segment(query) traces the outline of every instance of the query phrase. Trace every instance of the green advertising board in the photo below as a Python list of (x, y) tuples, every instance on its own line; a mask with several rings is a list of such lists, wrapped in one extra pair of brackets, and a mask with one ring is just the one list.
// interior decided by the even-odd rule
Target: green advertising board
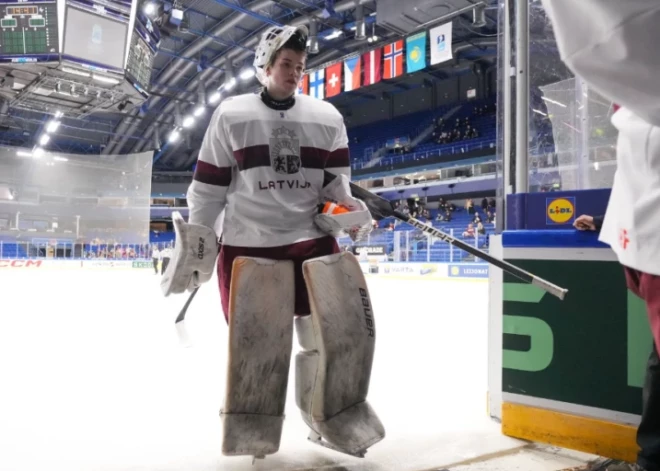
[(132, 264), (132, 268), (142, 269), (143, 268), (148, 268), (153, 269), (153, 262), (149, 261), (133, 261)]
[(644, 303), (627, 289), (623, 269), (617, 262), (608, 261), (528, 260), (506, 259), (511, 263), (568, 289), (567, 297), (562, 301), (532, 285), (520, 283), (518, 279), (505, 274), (503, 296), (503, 392), (536, 397), (633, 414), (641, 414), (641, 391), (647, 359), (652, 347), (652, 339)]

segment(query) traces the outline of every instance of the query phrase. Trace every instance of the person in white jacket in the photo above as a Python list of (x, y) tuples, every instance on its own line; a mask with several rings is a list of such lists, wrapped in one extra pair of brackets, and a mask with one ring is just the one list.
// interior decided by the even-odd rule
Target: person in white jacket
[(660, 471), (660, 361), (658, 355), (660, 348), (660, 233), (657, 228), (660, 217), (660, 55), (657, 48), (660, 43), (660, 2), (656, 0), (542, 0), (553, 26), (561, 57), (568, 67), (601, 94), (613, 100), (621, 108), (612, 116), (612, 122), (619, 132), (617, 148), (617, 171), (599, 239), (610, 245), (624, 267), (629, 288), (645, 301), (655, 345), (648, 362), (643, 397), (643, 413), (636, 439), (640, 448), (636, 464), (621, 463), (610, 467), (607, 471), (628, 471), (633, 470)]

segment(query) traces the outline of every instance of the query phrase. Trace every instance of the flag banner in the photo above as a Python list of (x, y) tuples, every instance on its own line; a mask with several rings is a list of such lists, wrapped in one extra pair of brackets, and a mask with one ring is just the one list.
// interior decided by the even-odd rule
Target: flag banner
[(309, 76), (308, 74), (304, 74), (299, 83), (297, 91), (298, 94), (304, 94), (309, 95)]
[(348, 59), (344, 61), (344, 90), (349, 91), (358, 89), (361, 85), (361, 57), (358, 56), (354, 58)]
[(321, 69), (310, 73), (309, 76), (309, 91), (310, 96), (321, 99), (324, 99), (324, 88), (325, 90), (324, 75), (325, 69)]
[(374, 84), (381, 81), (382, 73), (382, 49), (379, 48), (363, 54), (362, 59), (364, 67), (364, 78), (363, 85), (365, 86)]
[(383, 79), (390, 79), (399, 76), (403, 74), (403, 40), (399, 40), (394, 43), (389, 44), (384, 47), (384, 57), (383, 62), (384, 66), (383, 75)]
[(341, 92), (342, 80), (342, 62), (338, 62), (326, 68), (326, 97), (329, 98), (337, 95)]
[(430, 37), (430, 43), (431, 57), (430, 61), (431, 65), (438, 64), (449, 60), (453, 58), (452, 45), (452, 23), (450, 22), (434, 28), (429, 31)]
[(407, 72), (410, 73), (424, 69), (426, 66), (426, 50), (427, 34), (425, 31), (406, 38), (406, 47), (407, 53), (406, 62)]

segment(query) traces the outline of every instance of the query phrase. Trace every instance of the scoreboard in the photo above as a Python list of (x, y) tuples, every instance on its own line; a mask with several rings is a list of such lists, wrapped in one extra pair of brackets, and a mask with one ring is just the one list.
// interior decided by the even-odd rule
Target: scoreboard
[(45, 1), (11, 2), (0, 2), (0, 62), (26, 62), (59, 61), (58, 23), (57, 1)]
[(136, 89), (144, 94), (149, 89), (151, 78), (154, 57), (155, 57), (160, 40), (160, 34), (157, 28), (151, 23), (150, 19), (140, 12), (138, 12), (135, 22), (134, 29), (131, 40), (126, 67), (126, 76), (129, 81), (133, 83)]

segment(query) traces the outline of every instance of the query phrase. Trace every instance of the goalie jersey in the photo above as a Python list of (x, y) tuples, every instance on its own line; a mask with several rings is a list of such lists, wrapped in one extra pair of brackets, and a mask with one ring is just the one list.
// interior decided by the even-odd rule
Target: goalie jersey
[(224, 209), (222, 244), (246, 247), (272, 247), (286, 245), (327, 236), (316, 227), (314, 220), (321, 197), (324, 169), (336, 174), (343, 173), (350, 177), (350, 169), (347, 134), (342, 115), (330, 103), (305, 95), (296, 96), (295, 103), (289, 110), (276, 110), (267, 106), (258, 94), (247, 94), (226, 99), (215, 111), (205, 135), (200, 151), (193, 181), (188, 190), (187, 197), (190, 213), (189, 222), (214, 227), (217, 218)]

